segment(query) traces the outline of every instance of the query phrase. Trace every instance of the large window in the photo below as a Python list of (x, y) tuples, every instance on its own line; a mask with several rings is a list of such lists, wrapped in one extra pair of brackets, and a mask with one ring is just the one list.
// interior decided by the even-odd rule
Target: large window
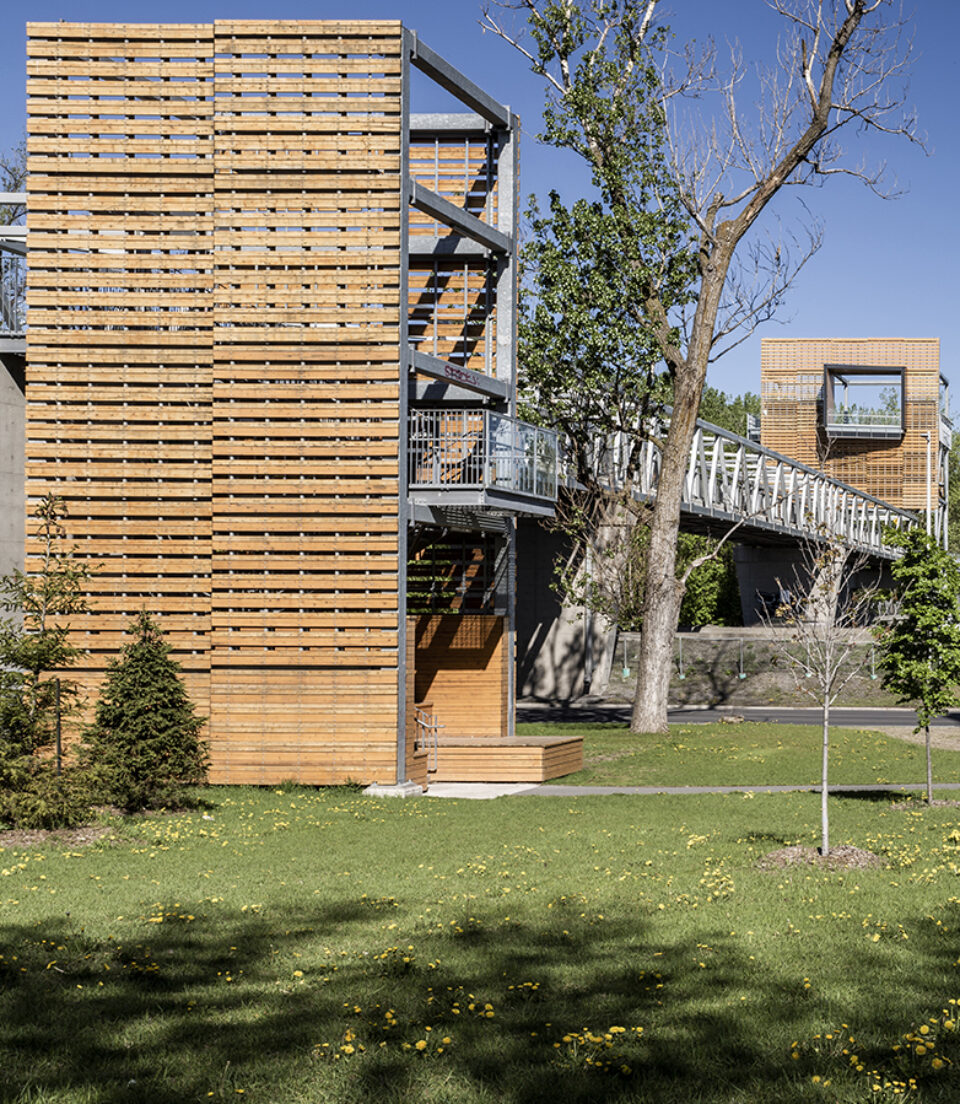
[(839, 365), (825, 365), (824, 377), (823, 424), (828, 437), (901, 437), (904, 431), (904, 372), (902, 368), (887, 368)]

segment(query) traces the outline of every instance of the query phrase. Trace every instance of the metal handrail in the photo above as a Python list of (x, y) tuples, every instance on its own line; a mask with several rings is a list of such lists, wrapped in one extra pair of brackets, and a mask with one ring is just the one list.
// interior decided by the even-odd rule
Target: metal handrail
[[(825, 532), (841, 536), (854, 545), (885, 558), (895, 558), (898, 553), (884, 542), (886, 528), (907, 529), (919, 523), (916, 514), (896, 507), (799, 462), (707, 422), (698, 419), (689, 454), (681, 509), (743, 526), (743, 534), (757, 528), (801, 539), (814, 538)], [(666, 435), (666, 418), (637, 435), (620, 434), (595, 443), (610, 490), (630, 490), (640, 500), (652, 500), (656, 496), (662, 462), (661, 441)], [(944, 540), (944, 511), (942, 502), (934, 511), (933, 528), (936, 539)], [(564, 472), (567, 486), (577, 485), (573, 471)]]
[(415, 706), (415, 720), (417, 732), (414, 746), (415, 750), (426, 749), (428, 756), (428, 771), (430, 770), (429, 761), (429, 754), (432, 745), (434, 757), (433, 772), (438, 768), (439, 729), (447, 727), (437, 722), (436, 715), (423, 706)]
[(854, 411), (839, 409), (830, 413), (827, 421), (827, 425), (865, 425), (869, 426), (880, 425), (897, 427), (902, 425), (902, 417), (901, 412), (865, 411)]
[(554, 501), (557, 495), (558, 473), (558, 433), (487, 409), (419, 408), (411, 411), (409, 418), (409, 488), (495, 489), (526, 496)]

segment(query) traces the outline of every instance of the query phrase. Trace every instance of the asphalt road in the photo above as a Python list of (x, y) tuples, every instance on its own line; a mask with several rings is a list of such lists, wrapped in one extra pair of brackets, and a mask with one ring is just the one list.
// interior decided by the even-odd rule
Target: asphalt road
[[(816, 725), (820, 723), (820, 709), (810, 708), (751, 706), (753, 707), (675, 708), (668, 710), (670, 723), (710, 723), (734, 716), (750, 721)], [(517, 719), (522, 722), (548, 721), (565, 722), (629, 722), (631, 708), (628, 704), (599, 702), (557, 704), (520, 701), (517, 707)], [(834, 708), (830, 711), (832, 723), (856, 727), (915, 726), (917, 717), (911, 709)], [(960, 727), (960, 710), (932, 721), (933, 726)]]

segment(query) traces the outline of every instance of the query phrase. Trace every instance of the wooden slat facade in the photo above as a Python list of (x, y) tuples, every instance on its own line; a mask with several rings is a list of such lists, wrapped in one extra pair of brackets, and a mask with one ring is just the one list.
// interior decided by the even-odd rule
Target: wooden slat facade
[(505, 738), (508, 733), (507, 664), (510, 660), (506, 643), (505, 618), (497, 615), (459, 613), (421, 616), (416, 619), (415, 692), (417, 702), (428, 701), (443, 727), (443, 738)]
[[(75, 641), (91, 651), (82, 668), (92, 686), (122, 642), (125, 625), (142, 607), (158, 611), (199, 712), (209, 713), (213, 283), (213, 39), (211, 26), (175, 27), (168, 48), (163, 27), (131, 24), (120, 33), (99, 24), (29, 24), (28, 29), (28, 235), (27, 502), (51, 490), (64, 496), (69, 510), (69, 536), (96, 571), (90, 616), (75, 625)], [(28, 529), (27, 568), (33, 567)]]
[[(516, 134), (494, 128), (406, 135), (409, 39), (398, 21), (222, 21), (206, 24), (28, 24), (28, 264), (27, 507), (50, 491), (68, 503), (68, 537), (93, 568), (90, 612), (72, 625), (75, 640), (89, 652), (77, 667), (91, 696), (140, 608), (157, 613), (199, 711), (208, 717), (213, 782), (243, 784), (427, 781), (428, 755), (416, 746), (415, 703), (429, 694), (446, 737), (480, 742), (489, 778), (543, 776), (571, 769), (573, 751), (521, 750), (510, 737), (512, 634), (503, 613), (505, 536), (469, 535), (454, 613), (428, 614), (417, 603), (402, 609), (408, 557), (402, 471), (409, 345), (433, 356), (505, 379), (514, 337), (497, 333), (496, 301), (515, 288), (512, 260), (480, 250), (458, 251), (450, 228), (409, 207), (408, 177), (489, 225), (514, 233)], [(511, 185), (501, 194), (498, 158), (509, 157)], [(28, 532), (27, 569), (36, 565), (35, 536)]]
[[(498, 271), (495, 261), (478, 258), (465, 259), (440, 258), (430, 261), (412, 259), (409, 282), (410, 343), (419, 351), (486, 374), (493, 374), (493, 358), (497, 340), (494, 298)], [(496, 228), (499, 215), (498, 158), (501, 153), (496, 130), (484, 133), (435, 135), (430, 140), (416, 135), (408, 148), (410, 178)], [(449, 228), (416, 210), (410, 216), (410, 241), (444, 242), (454, 238)]]
[[(761, 359), (762, 421), (762, 445), (824, 471), (829, 475), (905, 510), (922, 510), (926, 507), (927, 444), (923, 434), (929, 431), (935, 475), (940, 453), (939, 440), (940, 417), (939, 404), (940, 380), (939, 345), (938, 339), (763, 339)], [(888, 439), (857, 438), (826, 440), (821, 428), (824, 365), (839, 365), (899, 368), (903, 370), (905, 429), (902, 438)], [(932, 491), (935, 506), (938, 492), (935, 485)]]
[(208, 716), (214, 782), (394, 781), (397, 775), (400, 366), (402, 29), (398, 22), (221, 22), (203, 25), (30, 24), (28, 28), (29, 284), (27, 471), (29, 500), (52, 490), (67, 499), (70, 537), (97, 570), (90, 615), (75, 624), (77, 642), (91, 649), (85, 665), (91, 689), (122, 642), (123, 627), (142, 606), (158, 612), (199, 710)]

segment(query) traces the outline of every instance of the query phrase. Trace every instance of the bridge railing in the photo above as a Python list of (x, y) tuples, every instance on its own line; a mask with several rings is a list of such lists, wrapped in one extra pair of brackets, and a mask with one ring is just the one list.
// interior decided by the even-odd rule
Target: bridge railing
[[(691, 448), (684, 482), (682, 511), (727, 523), (803, 539), (829, 533), (871, 553), (892, 559), (897, 553), (883, 542), (886, 529), (907, 529), (921, 523), (917, 516), (830, 477), (817, 470), (714, 425), (698, 420)], [(660, 440), (667, 434), (663, 422), (641, 437), (622, 435), (597, 448), (596, 460), (611, 487), (624, 488), (629, 477), (638, 498), (652, 499), (656, 494), (662, 463)], [(944, 518), (942, 508), (933, 515), (933, 530), (939, 542), (943, 540)]]

